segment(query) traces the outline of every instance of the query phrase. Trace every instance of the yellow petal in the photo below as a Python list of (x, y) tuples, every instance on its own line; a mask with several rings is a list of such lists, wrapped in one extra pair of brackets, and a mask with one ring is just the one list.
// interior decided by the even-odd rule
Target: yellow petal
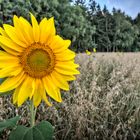
[(40, 104), (41, 100), (41, 96), (39, 88), (39, 83), (37, 82), (39, 82), (37, 78), (35, 81), (35, 89), (33, 97), (33, 102), (35, 107), (36, 107)]
[(72, 51), (68, 49), (60, 53), (55, 54), (56, 58), (56, 60), (60, 61), (64, 61), (73, 60), (75, 57), (75, 53)]
[(37, 107), (40, 103), (44, 93), (45, 93), (45, 90), (42, 84), (40, 79), (36, 79), (35, 84), (36, 86), (33, 98), (33, 102), (35, 107)]
[(54, 36), (50, 44), (48, 45), (53, 49), (54, 53), (59, 53), (64, 51), (64, 50), (68, 49), (69, 45), (70, 47), (71, 41), (69, 40), (63, 40), (59, 35), (55, 35), (57, 36)]
[(6, 33), (2, 27), (0, 27), (0, 34), (3, 36), (8, 37), (7, 33)]
[(52, 106), (52, 105), (49, 101), (46, 95), (46, 92), (43, 92), (43, 97), (42, 97), (45, 102), (48, 106)]
[(76, 80), (76, 77), (72, 75), (62, 75), (63, 78), (67, 81), (71, 81)]
[[(15, 60), (15, 61), (8, 60), (4, 59), (6, 60), (2, 59), (4, 60), (0, 59), (0, 68), (4, 68), (9, 66), (13, 67), (11, 66), (15, 67), (13, 66), (19, 66), (19, 62)], [(14, 60), (14, 59), (13, 58), (13, 60)]]
[(18, 45), (8, 38), (0, 35), (0, 43), (1, 43), (7, 47), (16, 51), (21, 52), (23, 51), (23, 48)]
[(0, 69), (0, 78), (8, 77), (13, 76), (17, 76), (20, 72), (21, 74), (22, 68), (19, 66), (14, 66), (16, 67), (12, 66), (7, 66), (9, 67), (6, 67), (2, 69)]
[(64, 67), (62, 68), (58, 67), (53, 68), (59, 73), (66, 75), (73, 75), (80, 74), (80, 72), (74, 68), (72, 67)]
[(5, 30), (8, 35), (12, 40), (14, 42), (16, 43), (14, 44), (18, 44), (18, 45), (23, 47), (26, 48), (27, 46), (25, 43), (20, 40), (21, 39), (20, 34), (20, 33), (21, 32), (17, 31), (16, 30), (13, 26), (6, 24), (3, 25)]
[(57, 61), (55, 65), (55, 68), (54, 69), (58, 72), (65, 75), (70, 75), (79, 74), (81, 73), (77, 70), (75, 69), (79, 67), (79, 65), (74, 63), (74, 61)]
[(40, 23), (39, 25), (40, 29), (40, 41), (41, 43), (45, 43), (46, 42), (47, 34), (48, 34), (47, 29), (48, 28), (47, 25), (48, 22), (46, 18), (44, 18)]
[(43, 84), (40, 79), (36, 79), (36, 86), (35, 93), (33, 97), (33, 99), (34, 105), (37, 107), (40, 103), (42, 98), (46, 103), (46, 105), (47, 103), (50, 107), (51, 105), (46, 96), (45, 89), (43, 85)]
[(32, 44), (34, 42), (33, 31), (33, 30), (30, 24), (27, 20), (22, 17), (19, 18), (19, 19), (22, 26), (24, 30), (24, 35), (26, 39), (26, 41), (27, 39), (29, 43)]
[(35, 17), (31, 14), (29, 15), (31, 15), (31, 19), (33, 28), (33, 32), (34, 40), (35, 42), (39, 42), (40, 36), (40, 29), (37, 21)]
[[(70, 40), (63, 40), (63, 42), (58, 42), (58, 44), (56, 48), (54, 50), (55, 53), (59, 53), (64, 51), (65, 50), (70, 46), (71, 42)], [(59, 45), (59, 43), (60, 43), (60, 44)], [(61, 45), (61, 43), (62, 43), (62, 44)]]
[(43, 81), (44, 86), (48, 95), (52, 98), (58, 102), (62, 102), (62, 100), (59, 88), (55, 87), (57, 86), (52, 82), (52, 80), (50, 76), (47, 76), (42, 79)]
[(65, 90), (69, 90), (69, 86), (67, 82), (61, 75), (61, 73), (60, 75), (57, 71), (53, 71), (51, 74), (52, 81), (58, 86), (56, 87), (58, 87)]
[(34, 90), (32, 84), (32, 83), (34, 79), (30, 77), (26, 76), (25, 80), (23, 82), (19, 91), (18, 98), (18, 106), (21, 106), (25, 101), (25, 99), (26, 101), (29, 96), (30, 98), (30, 93), (31, 95)]
[(28, 45), (29, 45), (28, 38), (27, 40), (25, 35), (27, 34), (24, 34), (24, 29), (21, 23), (20, 22), (19, 18), (15, 15), (14, 15), (13, 19), (14, 25), (16, 32), (17, 34), (18, 32), (18, 38), (23, 42)]
[(35, 91), (33, 98), (33, 102), (35, 107), (36, 107), (40, 104), (41, 100), (42, 99), (40, 94)]
[(32, 86), (33, 90), (31, 94), (30, 93), (30, 97), (29, 97), (30, 99), (30, 101), (35, 93), (36, 87), (36, 82), (35, 81), (37, 80), (33, 79), (32, 80)]
[(48, 19), (48, 26), (49, 30), (47, 30), (51, 33), (50, 34), (54, 36), (56, 33), (54, 21), (54, 17), (50, 17), (52, 18)]
[(8, 53), (4, 51), (0, 50), (0, 56), (3, 57), (7, 57), (3, 59), (6, 59), (7, 58), (11, 59), (14, 58), (12, 59), (16, 58), (17, 59), (17, 57), (15, 57), (15, 56)]
[(8, 53), (16, 56), (19, 55), (19, 52), (15, 51), (16, 50), (11, 49), (0, 43), (0, 46)]
[(12, 77), (7, 78), (0, 86), (0, 92), (4, 92), (15, 89), (15, 88), (19, 86), (24, 79), (25, 77), (24, 73), (20, 73), (19, 75)]
[(18, 100), (18, 96), (21, 85), (19, 86), (15, 89), (15, 90), (13, 94), (13, 104), (16, 104)]
[(73, 68), (78, 68), (79, 66), (79, 65), (74, 63), (74, 61), (63, 61), (65, 62), (61, 61), (56, 61), (56, 62), (55, 66), (63, 69), (64, 68), (70, 67)]
[(19, 66), (19, 62), (18, 58), (3, 51), (0, 51), (0, 68), (10, 67), (11, 65), (11, 67), (18, 66)]
[(40, 94), (42, 98), (46, 103), (48, 106), (51, 106), (51, 104), (48, 100), (47, 96), (46, 95), (45, 88), (42, 81), (41, 82), (40, 78), (38, 84), (39, 82), (38, 87), (38, 89)]
[(42, 43), (46, 43), (49, 44), (52, 40), (53, 36), (55, 36), (56, 32), (54, 22), (54, 18), (53, 17), (51, 18), (46, 21), (47, 20), (43, 21), (43, 25), (40, 26), (45, 26), (40, 28), (42, 29), (40, 30), (42, 30), (43, 27), (43, 31), (44, 36), (41, 40)]

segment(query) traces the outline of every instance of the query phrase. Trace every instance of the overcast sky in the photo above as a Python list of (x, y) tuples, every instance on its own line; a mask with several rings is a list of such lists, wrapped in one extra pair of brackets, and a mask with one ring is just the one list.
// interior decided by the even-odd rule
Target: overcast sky
[(137, 16), (138, 12), (140, 12), (140, 0), (96, 0), (96, 2), (100, 4), (102, 8), (105, 4), (107, 6), (110, 11), (112, 11), (113, 6), (114, 7), (118, 9), (118, 8), (121, 9), (123, 10), (121, 11), (125, 11), (125, 13), (134, 18)]

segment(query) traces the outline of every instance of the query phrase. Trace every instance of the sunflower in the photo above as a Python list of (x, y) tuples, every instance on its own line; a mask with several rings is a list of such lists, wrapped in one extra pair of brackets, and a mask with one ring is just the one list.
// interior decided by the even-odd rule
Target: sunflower
[(36, 108), (42, 100), (46, 102), (50, 107), (51, 104), (48, 98), (49, 96), (53, 99), (58, 102), (62, 102), (61, 94), (59, 89), (69, 90), (68, 81), (75, 80), (75, 75), (80, 73), (77, 69), (78, 65), (74, 63), (75, 53), (67, 48), (71, 45), (71, 41), (62, 39), (58, 34), (57, 36), (54, 23), (54, 19), (53, 17), (49, 19), (43, 18), (39, 24), (34, 16), (31, 14), (31, 20), (32, 26), (28, 21), (22, 17), (17, 17), (16, 14), (13, 18), (13, 26), (6, 24), (3, 25), (3, 28), (0, 27), (0, 45), (3, 50), (0, 50), (0, 78), (5, 78), (4, 82), (0, 86), (0, 92), (6, 92), (14, 89), (13, 96), (13, 103), (20, 106), (28, 99), (32, 100)]
[(97, 52), (95, 47), (94, 49), (93, 47), (93, 52), (96, 53)]
[(86, 49), (86, 54), (89, 55), (91, 55), (91, 52), (87, 50)]

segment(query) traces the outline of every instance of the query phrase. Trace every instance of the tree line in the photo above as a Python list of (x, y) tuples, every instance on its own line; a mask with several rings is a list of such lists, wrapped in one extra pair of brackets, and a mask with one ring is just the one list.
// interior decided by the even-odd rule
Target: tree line
[(22, 16), (30, 20), (29, 16), (29, 12), (32, 12), (36, 16), (39, 22), (43, 17), (50, 17), (54, 16), (55, 20), (55, 24), (57, 29), (57, 33), (61, 35), (64, 38), (70, 39), (72, 42), (71, 48), (77, 52), (85, 52), (85, 50), (92, 51), (94, 47), (99, 52), (128, 52), (132, 51), (133, 52), (140, 51), (140, 14), (134, 19), (127, 15), (119, 9), (113, 8), (111, 13), (108, 9), (106, 5), (102, 8), (95, 0), (0, 0), (0, 25), (2, 26), (3, 23), (8, 23), (13, 24), (11, 20), (14, 14), (19, 15), (17, 16)]

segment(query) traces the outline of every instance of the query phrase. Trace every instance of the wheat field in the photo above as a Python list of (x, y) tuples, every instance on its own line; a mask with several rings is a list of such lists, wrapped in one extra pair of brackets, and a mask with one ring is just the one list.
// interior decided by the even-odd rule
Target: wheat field
[[(43, 103), (38, 107), (37, 113), (36, 122), (43, 120), (47, 120), (52, 123), (55, 129), (55, 133), (54, 140), (140, 140), (140, 53), (97, 53), (89, 56), (85, 54), (77, 54), (76, 62), (80, 65), (79, 69), (81, 74), (77, 76), (77, 80), (70, 83), (70, 91), (66, 92), (62, 91), (63, 103), (58, 103), (54, 102), (53, 106), (49, 108)], [(18, 124), (24, 124), (28, 127), (28, 111), (27, 107), (23, 106), (18, 110), (11, 102), (11, 97), (4, 96), (0, 98), (0, 120), (7, 119), (16, 115), (20, 115), (22, 116), (21, 120)], [(0, 134), (0, 140), (6, 140), (10, 130), (6, 130)]]

